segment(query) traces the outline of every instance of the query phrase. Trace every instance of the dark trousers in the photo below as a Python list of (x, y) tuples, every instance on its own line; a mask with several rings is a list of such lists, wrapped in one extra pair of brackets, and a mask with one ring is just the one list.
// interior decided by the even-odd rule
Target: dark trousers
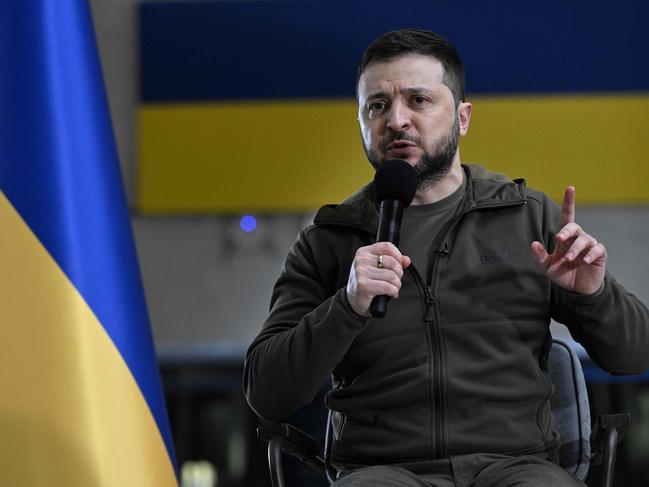
[(466, 455), (450, 459), (450, 470), (446, 473), (427, 474), (416, 474), (404, 468), (395, 466), (374, 466), (343, 472), (333, 485), (337, 487), (519, 487), (585, 487), (584, 483), (578, 480), (555, 464), (535, 456), (512, 457), (500, 455)]

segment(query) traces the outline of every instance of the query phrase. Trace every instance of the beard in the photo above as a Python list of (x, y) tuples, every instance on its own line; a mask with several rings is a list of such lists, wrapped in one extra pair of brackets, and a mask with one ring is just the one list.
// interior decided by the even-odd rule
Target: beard
[[(435, 182), (444, 178), (449, 172), (459, 144), (459, 117), (456, 116), (454, 123), (448, 133), (442, 135), (434, 145), (430, 151), (424, 150), (424, 154), (419, 158), (413, 167), (417, 175), (417, 189), (419, 190)], [(411, 136), (403, 132), (393, 132), (389, 138), (381, 145), (382, 152), (385, 153), (389, 144), (396, 140), (403, 140), (412, 142), (421, 147), (421, 140), (419, 137)], [(380, 158), (377, 151), (368, 148), (363, 140), (363, 147), (367, 158), (371, 165), (376, 169), (385, 162), (385, 158)]]

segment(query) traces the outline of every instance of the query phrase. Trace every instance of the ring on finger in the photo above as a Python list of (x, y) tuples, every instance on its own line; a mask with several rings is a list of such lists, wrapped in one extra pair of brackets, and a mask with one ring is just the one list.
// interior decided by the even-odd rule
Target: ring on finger
[(381, 269), (383, 268), (383, 255), (378, 255), (377, 260), (377, 267)]

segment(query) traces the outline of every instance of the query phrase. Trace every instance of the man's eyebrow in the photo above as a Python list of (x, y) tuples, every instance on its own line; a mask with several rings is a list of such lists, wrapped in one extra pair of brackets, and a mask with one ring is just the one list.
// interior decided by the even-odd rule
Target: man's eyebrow
[(388, 98), (389, 96), (390, 95), (386, 92), (378, 92), (376, 93), (370, 94), (366, 99), (365, 101), (367, 102), (373, 100), (383, 98)]
[[(429, 88), (421, 86), (414, 86), (416, 87), (405, 88), (400, 92), (411, 95), (414, 94), (423, 94), (433, 96), (437, 93)], [(369, 95), (365, 101), (367, 102), (378, 99), (384, 98), (388, 98), (392, 95), (386, 92), (378, 92)]]
[(407, 88), (402, 91), (408, 94), (424, 94), (431, 95), (431, 96), (435, 94), (435, 91), (425, 87), (410, 87), (412, 88)]

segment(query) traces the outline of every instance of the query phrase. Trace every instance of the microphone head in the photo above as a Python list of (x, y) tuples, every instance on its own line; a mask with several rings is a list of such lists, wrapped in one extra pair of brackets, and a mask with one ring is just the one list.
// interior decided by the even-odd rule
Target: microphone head
[(395, 159), (384, 162), (380, 165), (375, 174), (374, 181), (374, 187), (376, 199), (379, 203), (385, 200), (391, 199), (400, 201), (404, 207), (409, 206), (413, 199), (417, 188), (417, 175), (415, 169), (404, 160)]

